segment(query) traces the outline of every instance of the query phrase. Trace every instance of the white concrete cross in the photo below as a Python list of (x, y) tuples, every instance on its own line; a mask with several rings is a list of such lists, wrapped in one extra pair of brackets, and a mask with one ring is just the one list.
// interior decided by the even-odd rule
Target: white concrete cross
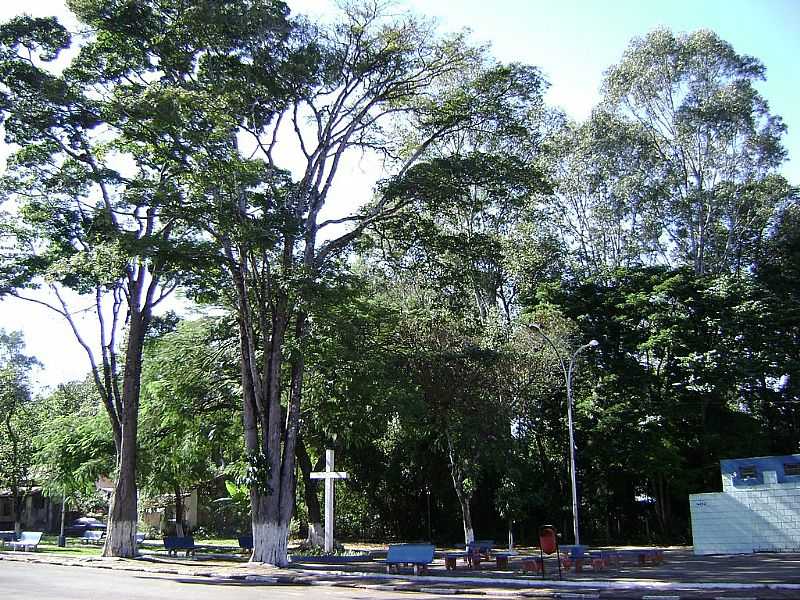
[(326, 553), (332, 553), (334, 548), (334, 480), (339, 479), (346, 479), (349, 475), (345, 472), (338, 472), (334, 471), (334, 449), (326, 449), (326, 470), (323, 472), (312, 472), (309, 476), (313, 479), (325, 479), (325, 517), (324, 549)]

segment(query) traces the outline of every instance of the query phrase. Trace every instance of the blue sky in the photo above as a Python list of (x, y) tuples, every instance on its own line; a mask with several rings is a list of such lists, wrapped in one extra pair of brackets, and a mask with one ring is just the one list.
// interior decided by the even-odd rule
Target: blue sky
[[(551, 83), (548, 100), (562, 108), (574, 119), (583, 120), (597, 101), (604, 70), (619, 61), (630, 40), (662, 25), (679, 33), (703, 28), (714, 30), (738, 52), (758, 57), (767, 66), (767, 81), (757, 85), (774, 113), (783, 117), (789, 129), (784, 141), (790, 157), (782, 170), (791, 183), (800, 184), (800, 111), (797, 61), (800, 56), (800, 0), (682, 0), (660, 1), (606, 0), (403, 0), (396, 5), (437, 18), (443, 32), (471, 28), (475, 41), (490, 43), (498, 60), (529, 63), (540, 67)], [(0, 304), (0, 328), (24, 330), (29, 351), (45, 362), (45, 371), (37, 375), (41, 384), (50, 385), (83, 375), (87, 371), (86, 360), (63, 322), (38, 307), (12, 301), (5, 301)], [(23, 3), (0, 0), (0, 21), (25, 11), (40, 16), (53, 14), (64, 17), (65, 11), (63, 0), (33, 0)], [(326, 0), (289, 0), (289, 5), (297, 12), (331, 15), (333, 3)]]
[[(471, 29), (476, 40), (490, 42), (499, 60), (525, 62), (540, 67), (552, 85), (548, 99), (576, 119), (585, 119), (598, 99), (604, 71), (619, 61), (632, 38), (642, 36), (656, 27), (665, 26), (678, 33), (709, 28), (732, 45), (738, 53), (753, 55), (767, 66), (767, 80), (757, 86), (768, 101), (772, 112), (782, 116), (790, 131), (784, 140), (791, 161), (784, 167), (785, 176), (794, 184), (800, 184), (800, 81), (798, 63), (800, 56), (800, 0), (675, 0), (667, 1), (639, 0), (409, 0), (405, 3), (417, 12), (438, 17), (444, 30)], [(302, 6), (325, 4), (319, 0), (305, 0)]]

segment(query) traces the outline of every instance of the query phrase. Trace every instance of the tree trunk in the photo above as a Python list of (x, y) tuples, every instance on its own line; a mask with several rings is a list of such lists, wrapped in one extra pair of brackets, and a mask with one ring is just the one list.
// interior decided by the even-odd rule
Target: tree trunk
[(471, 513), (469, 503), (469, 499), (463, 492), (457, 489), (457, 494), (462, 513), (463, 529), (464, 527), (465, 545), (475, 541), (474, 532), (471, 519)]
[[(308, 517), (308, 533), (306, 541), (309, 545), (320, 546), (324, 543), (324, 531), (322, 523), (322, 513), (318, 495), (319, 480), (311, 479), (310, 474), (313, 468), (306, 448), (302, 438), (298, 438), (297, 445), (297, 459), (304, 485), (304, 500), (306, 505)], [(325, 463), (321, 457), (317, 463), (316, 470), (321, 471)]]
[[(242, 381), (243, 397), (243, 420), (246, 450), (249, 456), (265, 455), (269, 457), (268, 490), (259, 489), (252, 483), (250, 489), (253, 548), (250, 561), (257, 563), (266, 563), (285, 567), (288, 563), (288, 550), (289, 519), (281, 519), (279, 497), (283, 491), (280, 484), (281, 448), (280, 430), (271, 432), (265, 425), (270, 413), (270, 394), (268, 390), (272, 388), (277, 395), (279, 388), (266, 385), (260, 387), (263, 395), (260, 399), (255, 380), (257, 372), (254, 367), (257, 363), (254, 349), (240, 305), (240, 317), (239, 322), (242, 356), (240, 373)], [(279, 402), (280, 398), (276, 396), (275, 401)], [(285, 493), (291, 493), (290, 489)]]
[(122, 459), (119, 472), (111, 499), (109, 514), (108, 532), (102, 556), (133, 558), (136, 554), (135, 534), (137, 527), (137, 492), (135, 478), (135, 451), (132, 461), (130, 456), (131, 452), (126, 452), (123, 445)]
[(123, 382), (120, 443), (117, 460), (118, 472), (110, 505), (107, 535), (102, 556), (131, 558), (136, 556), (137, 552), (135, 537), (138, 521), (136, 474), (138, 418), (143, 344), (146, 327), (146, 319), (132, 307)]
[(277, 504), (271, 496), (265, 496), (256, 491), (251, 491), (253, 540), (254, 547), (250, 562), (266, 563), (278, 566), (288, 566), (288, 547), (289, 521), (282, 522), (275, 513), (275, 508)]
[(174, 488), (175, 506), (174, 504), (176, 527), (176, 535), (183, 538), (185, 534), (184, 527), (184, 504), (182, 498), (182, 492), (179, 484), (176, 483)]
[(23, 499), (20, 494), (18, 489), (12, 487), (12, 508), (15, 536), (19, 538), (22, 528), (21, 522), (23, 509)]
[(472, 524), (470, 506), (469, 507), (470, 498), (465, 492), (463, 486), (463, 480), (453, 473), (454, 487), (461, 510), (462, 516), (462, 521), (464, 532), (465, 545), (469, 544), (475, 540), (474, 532)]
[(61, 514), (60, 518), (59, 539), (59, 546), (63, 542), (65, 534), (65, 523), (67, 508), (67, 501), (66, 496), (62, 496)]

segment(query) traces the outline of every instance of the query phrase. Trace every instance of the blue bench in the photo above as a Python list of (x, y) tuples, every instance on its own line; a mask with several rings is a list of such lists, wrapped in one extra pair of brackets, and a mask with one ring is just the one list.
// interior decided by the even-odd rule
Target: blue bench
[(494, 540), (477, 540), (469, 543), (468, 546), (467, 551), (471, 553), (476, 553), (480, 554), (483, 558), (490, 558), (491, 552), (494, 545)]
[(252, 552), (254, 546), (253, 539), (253, 535), (244, 535), (238, 537), (238, 542), (239, 548), (247, 551)]
[(399, 567), (407, 565), (411, 565), (415, 575), (423, 574), (427, 572), (427, 565), (433, 562), (435, 547), (431, 544), (390, 544), (388, 550), (386, 559), (387, 573), (394, 571), (399, 573)]
[(642, 549), (625, 550), (617, 551), (618, 559), (635, 558), (638, 565), (643, 566), (648, 564), (655, 565), (660, 564), (663, 560), (663, 549), (657, 548), (640, 548)]
[(86, 530), (80, 539), (82, 544), (103, 544), (105, 535), (106, 532), (102, 530)]
[(591, 557), (588, 551), (588, 545), (560, 545), (559, 549), (564, 555), (562, 563), (566, 565), (568, 569), (574, 565), (575, 572), (581, 572), (585, 562), (590, 561)]
[(181, 537), (177, 536), (167, 536), (163, 538), (164, 547), (167, 551), (167, 554), (177, 556), (178, 550), (185, 551), (187, 557), (191, 555), (194, 556), (196, 550), (199, 546), (195, 545), (194, 540), (192, 536), (185, 536)]

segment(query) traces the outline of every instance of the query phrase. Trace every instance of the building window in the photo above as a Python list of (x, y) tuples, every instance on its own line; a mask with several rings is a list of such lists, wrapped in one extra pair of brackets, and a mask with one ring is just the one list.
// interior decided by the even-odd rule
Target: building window
[(752, 479), (756, 478), (757, 474), (756, 467), (754, 466), (742, 466), (739, 471), (739, 475), (741, 479)]
[(784, 466), (784, 474), (787, 476), (800, 476), (800, 463), (784, 463), (783, 468)]

